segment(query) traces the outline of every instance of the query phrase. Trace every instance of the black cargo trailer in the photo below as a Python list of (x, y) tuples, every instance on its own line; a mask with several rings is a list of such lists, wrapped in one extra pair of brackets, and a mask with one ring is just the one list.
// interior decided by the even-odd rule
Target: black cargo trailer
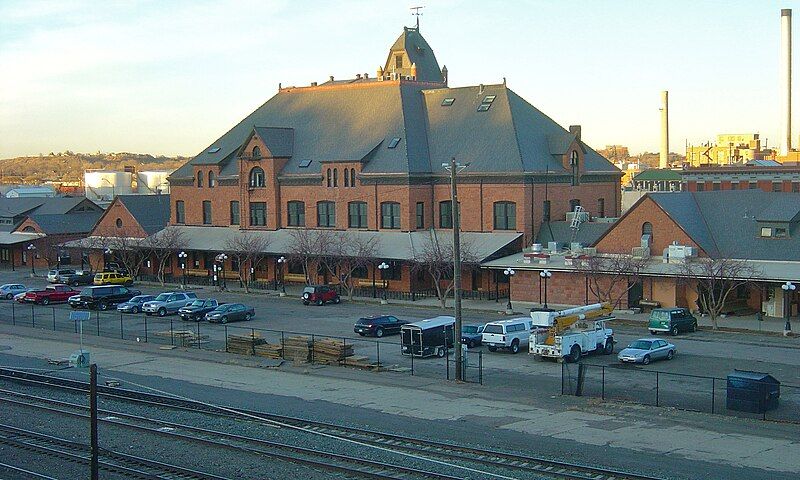
[(780, 395), (780, 382), (769, 374), (758, 372), (739, 370), (734, 370), (727, 378), (726, 409), (754, 413), (762, 413), (777, 408)]
[(443, 357), (448, 349), (454, 345), (454, 330), (455, 318), (451, 316), (440, 316), (401, 326), (401, 353), (405, 355), (425, 358), (433, 356)]

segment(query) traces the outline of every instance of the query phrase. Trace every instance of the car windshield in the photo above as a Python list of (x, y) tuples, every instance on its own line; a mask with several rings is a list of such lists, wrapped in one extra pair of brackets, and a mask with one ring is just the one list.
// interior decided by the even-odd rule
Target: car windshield
[(216, 311), (220, 312), (224, 311), (228, 311), (234, 304), (229, 304), (221, 306), (220, 306), (215, 309)]
[(154, 297), (150, 295), (138, 295), (140, 296), (135, 296), (131, 298), (130, 302), (133, 303), (140, 303), (148, 301), (153, 299)]
[(169, 293), (161, 293), (163, 294), (159, 294), (155, 299), (155, 301), (166, 301), (170, 295)]
[(485, 328), (483, 333), (500, 334), (504, 334), (502, 325), (490, 324), (488, 324)]
[(305, 287), (303, 291), (303, 293), (314, 293), (315, 291), (314, 287)]
[(471, 334), (475, 334), (479, 333), (479, 326), (475, 325), (468, 325), (462, 327), (462, 333)]
[(80, 292), (80, 295), (87, 296), (92, 296), (92, 289), (88, 288), (84, 289)]
[(651, 341), (642, 340), (638, 340), (633, 342), (628, 346), (628, 348), (645, 350), (649, 350), (651, 346)]
[(188, 306), (202, 307), (204, 304), (204, 300), (201, 300), (197, 299), (199, 300), (195, 300)]
[(668, 321), (670, 320), (670, 316), (668, 311), (652, 311), (650, 319), (654, 321)]

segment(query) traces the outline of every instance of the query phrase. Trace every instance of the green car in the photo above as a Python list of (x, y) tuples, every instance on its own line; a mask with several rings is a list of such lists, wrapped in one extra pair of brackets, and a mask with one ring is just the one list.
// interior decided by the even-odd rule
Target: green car
[(651, 334), (655, 335), (659, 332), (669, 332), (674, 336), (682, 332), (690, 331), (693, 332), (697, 330), (697, 319), (685, 308), (659, 308), (653, 310), (649, 318), (649, 323), (648, 328)]

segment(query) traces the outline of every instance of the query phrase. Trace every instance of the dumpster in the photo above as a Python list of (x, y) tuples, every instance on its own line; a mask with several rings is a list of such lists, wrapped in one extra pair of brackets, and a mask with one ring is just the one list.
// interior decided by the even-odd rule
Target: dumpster
[(780, 394), (780, 382), (769, 374), (760, 372), (740, 370), (734, 370), (727, 378), (726, 409), (754, 413), (762, 413), (777, 408)]

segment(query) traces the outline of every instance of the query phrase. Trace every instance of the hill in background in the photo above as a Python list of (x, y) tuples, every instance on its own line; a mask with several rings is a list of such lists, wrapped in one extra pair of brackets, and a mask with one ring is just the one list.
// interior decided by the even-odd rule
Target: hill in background
[(62, 152), (4, 159), (0, 159), (0, 183), (14, 183), (37, 184), (48, 181), (59, 182), (75, 182), (83, 180), (83, 171), (91, 169), (122, 170), (127, 166), (133, 166), (137, 171), (156, 170), (175, 170), (188, 161), (190, 157), (170, 157), (122, 152), (118, 153), (100, 153), (88, 154), (66, 151)]

